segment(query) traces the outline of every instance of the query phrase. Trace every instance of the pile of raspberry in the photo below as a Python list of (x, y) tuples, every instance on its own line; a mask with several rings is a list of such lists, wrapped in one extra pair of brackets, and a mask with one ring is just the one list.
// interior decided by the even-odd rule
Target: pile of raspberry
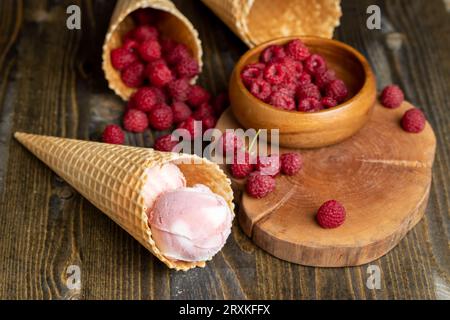
[(219, 148), (225, 157), (232, 157), (232, 162), (229, 166), (229, 170), (232, 176), (237, 179), (246, 179), (246, 190), (248, 195), (255, 198), (263, 198), (275, 189), (276, 184), (275, 177), (281, 174), (292, 176), (299, 172), (302, 167), (303, 162), (300, 154), (295, 152), (289, 153), (285, 153), (280, 156), (277, 154), (273, 154), (265, 156), (254, 156), (245, 149), (244, 141), (237, 135), (231, 132), (226, 131), (219, 140)]
[(271, 45), (264, 49), (260, 55), (259, 62), (246, 65), (241, 72), (241, 79), (248, 90), (257, 98), (277, 108), (290, 111), (313, 112), (334, 107), (345, 101), (348, 95), (348, 90), (346, 84), (338, 78), (333, 70), (328, 68), (324, 57), (319, 54), (311, 53), (304, 43), (300, 39), (295, 39), (284, 45)]
[[(213, 99), (206, 89), (198, 85), (190, 85), (191, 80), (199, 74), (199, 65), (187, 46), (170, 39), (162, 38), (154, 24), (156, 16), (153, 9), (140, 9), (132, 13), (136, 27), (124, 35), (122, 46), (111, 51), (111, 62), (114, 68), (120, 72), (123, 83), (129, 87), (137, 89), (128, 102), (123, 119), (123, 128), (128, 131), (138, 133), (150, 129), (164, 132), (159, 134), (154, 144), (154, 148), (161, 151), (172, 151), (173, 147), (178, 143), (171, 134), (164, 131), (180, 128), (188, 130), (191, 140), (203, 134), (196, 129), (195, 121), (201, 121), (203, 131), (214, 127), (218, 118), (227, 105), (228, 98), (226, 94), (221, 94)], [(103, 141), (109, 143), (123, 144), (125, 137), (120, 127), (116, 125), (108, 125), (103, 134)]]

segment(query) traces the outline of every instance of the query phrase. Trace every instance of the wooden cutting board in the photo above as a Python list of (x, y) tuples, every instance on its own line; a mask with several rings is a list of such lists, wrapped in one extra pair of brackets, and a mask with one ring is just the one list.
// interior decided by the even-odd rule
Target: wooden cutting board
[[(413, 106), (406, 102), (398, 109), (386, 109), (377, 102), (372, 118), (366, 126), (353, 137), (339, 144), (319, 149), (299, 150), (304, 160), (303, 170), (294, 176), (280, 176), (276, 178), (276, 190), (263, 199), (253, 199), (242, 191), (245, 181), (232, 179), (236, 198), (241, 200), (238, 220), (244, 232), (260, 247), (278, 258), (303, 265), (329, 267), (354, 266), (370, 262), (389, 252), (424, 215), (429, 194), (436, 143), (434, 132), (428, 123), (423, 131), (418, 134), (408, 133), (402, 130), (399, 123), (404, 112)], [(336, 199), (346, 207), (347, 219), (341, 227), (334, 229), (323, 229), (315, 221), (316, 210), (325, 200)], [(240, 127), (228, 109), (218, 121), (217, 128), (221, 130)], [(293, 150), (281, 149), (281, 153)]]

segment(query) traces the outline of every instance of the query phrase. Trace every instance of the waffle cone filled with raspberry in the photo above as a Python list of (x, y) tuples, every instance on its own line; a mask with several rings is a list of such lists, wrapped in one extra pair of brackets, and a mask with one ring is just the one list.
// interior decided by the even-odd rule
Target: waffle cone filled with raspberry
[(257, 45), (266, 41), (284, 36), (299, 35), (317, 36), (327, 38), (331, 38), (334, 30), (339, 24), (339, 20), (342, 14), (340, 6), (340, 0), (285, 0), (281, 1), (265, 0), (202, 0), (228, 27), (250, 47)]
[[(118, 224), (160, 260), (170, 268), (185, 271), (195, 267), (205, 267), (205, 261), (211, 259), (212, 255), (222, 248), (224, 242), (229, 234), (234, 209), (232, 192), (229, 179), (216, 164), (193, 155), (156, 151), (152, 149), (125, 146), (21, 133), (16, 133), (15, 138), (95, 206)], [(162, 219), (174, 219), (175, 216), (156, 218), (152, 205), (158, 203), (166, 173), (170, 173), (174, 170), (180, 174), (182, 187), (179, 193), (183, 194), (186, 203), (190, 203), (194, 195), (198, 193), (204, 199), (220, 200), (228, 215), (225, 232), (218, 234), (219, 222), (214, 218), (213, 238), (205, 233), (204, 222), (199, 220), (197, 216), (206, 213), (197, 206), (191, 210), (196, 217), (194, 226), (198, 226), (198, 230), (191, 228), (190, 234), (197, 232), (203, 236), (193, 241), (193, 247), (199, 244), (200, 248), (194, 248), (208, 258), (196, 261), (183, 251), (181, 256), (187, 256), (187, 261), (174, 258), (175, 254), (165, 254), (173, 248), (160, 248), (169, 233), (165, 232)], [(180, 201), (169, 201), (178, 194), (176, 190), (170, 190), (160, 206), (172, 205), (173, 209), (183, 210)], [(213, 242), (220, 245), (213, 247), (214, 253), (207, 246)], [(176, 244), (186, 244), (186, 238)], [(153, 210), (153, 215), (149, 214), (149, 209)], [(211, 201), (206, 205), (211, 206)], [(182, 227), (186, 229), (186, 223)]]
[[(137, 26), (136, 20), (131, 16), (140, 10), (152, 10), (152, 19), (149, 23), (158, 30), (160, 38), (174, 41), (181, 44), (185, 45), (194, 59), (198, 61), (198, 67), (201, 71), (202, 61), (202, 50), (197, 31), (190, 22), (175, 6), (170, 0), (119, 0), (113, 12), (103, 46), (102, 65), (109, 87), (124, 100), (128, 100), (133, 93), (137, 90), (137, 87), (133, 87), (126, 85), (122, 79), (120, 71), (113, 67), (111, 59), (111, 51), (122, 46), (125, 38), (129, 32)], [(196, 76), (190, 81), (195, 82)]]

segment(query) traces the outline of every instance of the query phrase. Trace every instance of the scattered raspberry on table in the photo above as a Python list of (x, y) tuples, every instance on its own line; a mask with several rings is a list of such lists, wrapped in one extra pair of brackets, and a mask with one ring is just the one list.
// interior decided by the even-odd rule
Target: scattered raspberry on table
[(342, 204), (335, 200), (328, 200), (319, 207), (316, 217), (317, 221), (322, 228), (336, 228), (344, 223), (346, 217), (346, 213), (345, 209)]

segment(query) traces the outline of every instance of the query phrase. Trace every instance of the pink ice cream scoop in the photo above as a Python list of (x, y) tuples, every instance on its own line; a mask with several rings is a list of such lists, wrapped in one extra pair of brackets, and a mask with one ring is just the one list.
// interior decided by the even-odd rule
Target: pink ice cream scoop
[(151, 228), (153, 238), (157, 246), (166, 257), (177, 260), (190, 261), (203, 261), (208, 260), (222, 248), (231, 231), (232, 219), (232, 213), (225, 200), (220, 196), (214, 193), (207, 187), (203, 185), (196, 185), (192, 187), (181, 187), (164, 192), (159, 195), (149, 213), (149, 224)]

